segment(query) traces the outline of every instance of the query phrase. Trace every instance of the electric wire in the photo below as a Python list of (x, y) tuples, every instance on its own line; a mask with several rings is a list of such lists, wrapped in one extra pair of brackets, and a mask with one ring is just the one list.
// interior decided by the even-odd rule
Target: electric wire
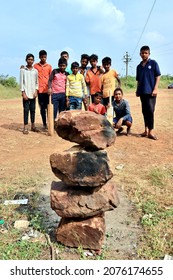
[(150, 11), (145, 24), (143, 28), (140, 36), (135, 48), (132, 54), (132, 58), (137, 48), (142, 37), (144, 32), (149, 20), (154, 7), (156, 2), (156, 0), (154, 0), (153, 4)]

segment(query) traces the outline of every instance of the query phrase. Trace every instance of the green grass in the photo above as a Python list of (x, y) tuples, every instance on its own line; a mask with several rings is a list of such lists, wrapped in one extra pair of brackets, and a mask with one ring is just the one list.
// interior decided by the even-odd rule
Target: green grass
[(21, 97), (21, 93), (19, 89), (19, 87), (13, 88), (2, 86), (0, 83), (0, 99), (12, 99), (19, 98)]
[(16, 240), (15, 242), (11, 242), (9, 239), (8, 243), (4, 244), (3, 242), (0, 242), (1, 251), (0, 252), (0, 259), (3, 260), (36, 260), (42, 258), (42, 253), (43, 251), (48, 249), (48, 248), (47, 244), (41, 244), (40, 242), (20, 241)]

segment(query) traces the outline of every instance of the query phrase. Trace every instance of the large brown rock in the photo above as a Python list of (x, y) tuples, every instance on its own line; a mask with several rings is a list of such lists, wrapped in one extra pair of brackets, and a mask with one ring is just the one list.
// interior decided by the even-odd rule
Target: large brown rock
[(104, 214), (100, 215), (85, 219), (82, 219), (62, 218), (58, 227), (56, 231), (56, 239), (60, 242), (66, 246), (73, 247), (77, 247), (81, 246), (84, 249), (100, 250), (103, 244), (105, 231), (105, 221)]
[(55, 124), (55, 129), (58, 135), (64, 139), (73, 142), (77, 143), (84, 147), (92, 149), (103, 149), (115, 143), (116, 134), (114, 129), (111, 124), (106, 118), (106, 117), (96, 113), (88, 111), (74, 110), (69, 111), (65, 111), (60, 113), (58, 119)]
[(62, 182), (52, 182), (50, 195), (51, 201), (51, 207), (59, 216), (64, 217), (79, 217), (83, 218), (95, 215), (106, 211), (113, 210), (118, 206), (119, 202), (117, 191), (116, 187), (113, 181), (110, 180), (104, 185), (102, 187), (85, 189), (80, 187), (68, 186)]
[(90, 152), (84, 150), (79, 146), (75, 146), (67, 150), (60, 153), (55, 153), (50, 156), (50, 162), (52, 170), (57, 177), (69, 185), (80, 186), (96, 187), (105, 184), (108, 180), (112, 178), (113, 174), (110, 168), (109, 164), (109, 160), (107, 154), (107, 152), (102, 150)]

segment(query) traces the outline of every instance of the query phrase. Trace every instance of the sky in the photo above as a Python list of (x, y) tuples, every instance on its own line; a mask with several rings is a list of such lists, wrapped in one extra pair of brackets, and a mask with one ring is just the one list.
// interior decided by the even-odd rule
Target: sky
[[(125, 0), (28, 0), (0, 0), (1, 7), (0, 28), (0, 75), (7, 75), (16, 77), (17, 81), (19, 80), (19, 73), (20, 65), (25, 64), (25, 58), (27, 53), (32, 53), (35, 57), (35, 62), (39, 61), (38, 52), (43, 49), (48, 52), (47, 62), (51, 64), (53, 68), (57, 68), (57, 63), (61, 51), (65, 50), (69, 52), (70, 58), (68, 63), (70, 64), (75, 61), (80, 62), (80, 58), (81, 54), (85, 53), (89, 55), (93, 54), (97, 54), (99, 58), (98, 65), (101, 65), (102, 60), (106, 55), (112, 58), (112, 68), (116, 70), (121, 77), (127, 74), (133, 76), (136, 74), (136, 67), (141, 61), (139, 54), (140, 47), (144, 45), (149, 45), (151, 52), (150, 57), (158, 62), (162, 75), (173, 75), (172, 59), (173, 51), (173, 39), (172, 35), (173, 25), (172, 21), (173, 1), (169, 0), (165, 1), (161, 0), (133, 0), (129, 1)], [(127, 69), (123, 59), (127, 51), (130, 59)]]

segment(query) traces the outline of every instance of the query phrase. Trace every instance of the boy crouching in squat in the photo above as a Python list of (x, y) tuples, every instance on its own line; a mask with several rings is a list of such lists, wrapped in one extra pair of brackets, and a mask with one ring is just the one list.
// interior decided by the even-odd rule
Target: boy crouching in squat
[(132, 119), (130, 111), (130, 107), (128, 101), (124, 99), (123, 98), (123, 92), (121, 88), (116, 88), (114, 92), (114, 100), (112, 103), (113, 109), (115, 113), (116, 117), (113, 118), (113, 124), (116, 129), (118, 129), (117, 133), (121, 133), (123, 130), (123, 125), (127, 126), (127, 137), (128, 135), (129, 137), (132, 124)]

